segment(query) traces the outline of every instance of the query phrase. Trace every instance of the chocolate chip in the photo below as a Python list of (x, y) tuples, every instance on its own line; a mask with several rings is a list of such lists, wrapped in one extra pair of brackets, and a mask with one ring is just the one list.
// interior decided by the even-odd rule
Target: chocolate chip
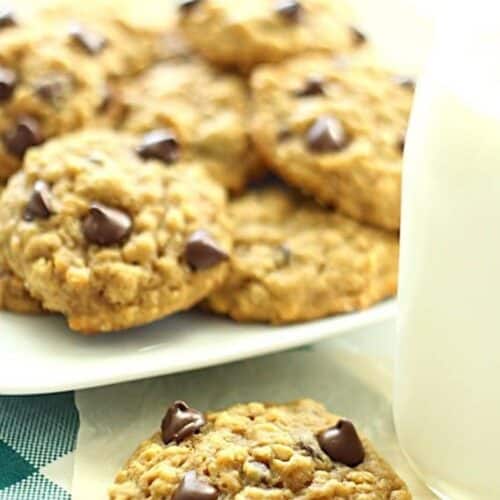
[(180, 0), (178, 4), (178, 7), (182, 14), (183, 13), (187, 13), (189, 12), (202, 1), (200, 0)]
[(319, 118), (318, 118), (308, 131), (307, 136), (307, 143), (310, 150), (317, 153), (332, 152), (338, 151), (345, 147), (347, 143), (347, 137), (344, 129), (340, 121), (331, 116), (324, 116)]
[(90, 243), (94, 243), (98, 245), (105, 246), (121, 243), (128, 237), (132, 229), (132, 221), (128, 214), (120, 210), (106, 206), (99, 203), (95, 202), (91, 204), (88, 214), (83, 221), (83, 231), (86, 238)]
[(351, 26), (350, 28), (353, 39), (355, 45), (362, 45), (367, 42), (367, 37), (361, 30), (354, 26)]
[(175, 401), (168, 409), (166, 414), (162, 421), (161, 427), (163, 440), (166, 445), (173, 441), (179, 443), (188, 437), (198, 432), (206, 422), (204, 415), (199, 411), (190, 407), (183, 401)]
[(8, 151), (13, 155), (21, 159), (22, 159), (28, 148), (40, 144), (43, 140), (38, 122), (34, 119), (29, 117), (23, 117), (18, 120), (14, 127), (5, 134), (3, 140)]
[(402, 75), (396, 75), (394, 76), (393, 77), (393, 81), (398, 85), (409, 90), (414, 91), (416, 86), (416, 83), (414, 79), (410, 77)]
[(29, 200), (25, 208), (23, 215), (23, 219), (26, 221), (32, 221), (35, 219), (46, 219), (50, 217), (50, 215), (54, 213), (53, 209), (52, 196), (49, 185), (44, 180), (37, 180), (35, 183)]
[(363, 462), (365, 454), (363, 446), (354, 426), (349, 420), (341, 419), (336, 425), (319, 433), (317, 437), (320, 447), (333, 461), (341, 463), (350, 467), (354, 467)]
[(13, 11), (10, 7), (0, 7), (0, 29), (11, 27), (17, 25), (17, 21), (15, 15)]
[(302, 12), (302, 7), (300, 3), (296, 0), (277, 0), (274, 11), (289, 21), (295, 22), (299, 22)]
[(68, 94), (72, 84), (71, 80), (67, 75), (59, 74), (52, 74), (44, 77), (35, 84), (36, 93), (41, 99), (55, 105), (62, 97)]
[(222, 250), (209, 234), (204, 230), (198, 230), (191, 235), (188, 240), (185, 249), (185, 256), (188, 263), (194, 270), (202, 270), (210, 268), (218, 264), (223, 261), (228, 259), (228, 254)]
[(97, 32), (91, 31), (79, 23), (72, 23), (69, 30), (69, 34), (72, 40), (73, 40), (90, 55), (95, 55), (101, 52), (106, 47), (108, 43), (107, 39)]
[(303, 87), (295, 92), (296, 97), (305, 97), (319, 95), (325, 95), (324, 84), (324, 79), (317, 75), (313, 75), (308, 77)]
[(169, 129), (158, 129), (145, 134), (142, 139), (142, 142), (137, 149), (137, 153), (144, 159), (157, 159), (169, 164), (177, 160), (179, 155), (179, 144), (174, 134)]
[(278, 129), (277, 138), (278, 142), (284, 142), (291, 138), (293, 135), (292, 131), (288, 128), (284, 127), (279, 130)]
[(176, 491), (174, 493), (172, 500), (216, 500), (218, 497), (218, 493), (215, 488), (203, 479), (200, 478), (195, 471), (188, 471), (185, 475)]
[(11, 98), (17, 84), (17, 74), (9, 68), (0, 67), (0, 101), (5, 101)]
[(405, 148), (405, 144), (406, 138), (404, 134), (399, 140), (397, 145), (400, 152), (403, 153)]

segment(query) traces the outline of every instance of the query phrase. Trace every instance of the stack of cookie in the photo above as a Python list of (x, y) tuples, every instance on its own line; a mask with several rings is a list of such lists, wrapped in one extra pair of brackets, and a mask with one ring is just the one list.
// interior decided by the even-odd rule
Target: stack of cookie
[(0, 307), (17, 312), (56, 312), (65, 315), (72, 330), (92, 334), (124, 329), (154, 321), (198, 304), (239, 321), (282, 323), (302, 321), (363, 308), (396, 293), (402, 150), (414, 83), (379, 66), (364, 34), (352, 24), (350, 12), (342, 0), (182, 0), (175, 9), (158, 0), (93, 0), (77, 7), (71, 0), (40, 0), (0, 10), (0, 177), (5, 183), (0, 201)]

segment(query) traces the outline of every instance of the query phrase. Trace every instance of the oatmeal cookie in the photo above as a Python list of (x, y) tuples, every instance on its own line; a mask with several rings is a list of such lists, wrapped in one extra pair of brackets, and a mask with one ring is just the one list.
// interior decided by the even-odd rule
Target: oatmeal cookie
[(397, 235), (385, 231), (365, 226), (340, 214), (318, 206), (313, 202), (278, 188), (269, 188), (262, 191), (250, 192), (231, 203), (229, 212), (234, 224), (234, 246), (228, 278), (222, 287), (209, 296), (207, 304), (213, 311), (228, 315), (237, 321), (260, 321), (280, 324), (308, 320), (365, 308), (395, 293), (397, 284), (398, 246)]
[(276, 66), (263, 67), (254, 73), (251, 84), (254, 98), (254, 112), (252, 130), (255, 143), (272, 168), (288, 182), (325, 204), (336, 206), (341, 211), (358, 220), (393, 230), (398, 229), (400, 222), (400, 195), (402, 150), (413, 93), (413, 81), (395, 75), (373, 63), (364, 54), (335, 60), (328, 56), (310, 55), (297, 58)]
[(178, 162), (166, 156), (172, 145), (162, 140), (145, 142), (131, 135), (104, 130), (87, 130), (55, 139), (29, 151), (22, 170), (13, 176), (3, 194), (0, 210), (0, 246), (8, 265), (25, 283), (30, 292), (46, 309), (63, 313), (72, 329), (88, 334), (128, 328), (153, 321), (176, 311), (188, 308), (203, 298), (224, 280), (228, 266), (226, 262), (231, 248), (230, 230), (226, 216), (224, 191), (196, 165)]
[(259, 63), (281, 61), (287, 57), (311, 50), (322, 50), (337, 52), (343, 52), (364, 43), (365, 39), (361, 32), (350, 25), (351, 16), (344, 0), (256, 0), (241, 2), (230, 0), (186, 0), (181, 2), (179, 8), (180, 24), (187, 38), (200, 53), (213, 62), (224, 66), (235, 67), (246, 73)]
[(84, 126), (92, 121), (101, 104), (105, 80), (99, 68), (67, 47), (61, 45), (51, 37), (45, 28), (39, 30), (23, 27), (11, 31), (0, 38), (0, 179), (5, 179), (18, 169), (27, 150), (49, 138)]
[(179, 145), (180, 156), (187, 160), (200, 160), (205, 163), (210, 174), (218, 181), (233, 192), (241, 191), (247, 183), (260, 175), (263, 170), (262, 164), (255, 153), (249, 137), (248, 92), (245, 83), (241, 77), (221, 72), (192, 56), (185, 55), (164, 62), (154, 67), (122, 90), (126, 116), (123, 123), (123, 129), (146, 134), (159, 129), (168, 129)]
[(140, 446), (117, 476), (108, 494), (111, 500), (186, 499), (213, 500), (219, 499), (251, 500), (318, 500), (329, 499), (362, 500), (368, 499), (411, 500), (411, 493), (394, 471), (377, 453), (370, 442), (358, 433), (353, 423), (330, 413), (320, 404), (311, 400), (301, 400), (284, 405), (258, 403), (240, 404), (225, 410), (204, 415), (181, 401), (173, 402), (162, 423), (162, 430)]

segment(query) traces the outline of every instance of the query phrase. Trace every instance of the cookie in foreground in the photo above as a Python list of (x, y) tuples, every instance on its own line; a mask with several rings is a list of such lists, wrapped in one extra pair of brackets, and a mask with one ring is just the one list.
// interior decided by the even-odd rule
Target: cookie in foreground
[(105, 130), (87, 130), (55, 139), (29, 151), (22, 170), (13, 176), (3, 193), (0, 211), (0, 247), (8, 266), (25, 284), (31, 295), (40, 301), (45, 309), (60, 312), (67, 317), (70, 328), (85, 333), (96, 333), (127, 328), (148, 323), (179, 310), (187, 309), (202, 299), (224, 280), (228, 266), (226, 261), (231, 250), (231, 236), (225, 211), (226, 201), (224, 190), (214, 182), (196, 165), (177, 162), (175, 144), (160, 137), (156, 141)]
[(159, 433), (141, 444), (117, 476), (108, 494), (111, 500), (185, 500), (189, 499), (210, 500), (222, 499), (253, 500), (285, 500), (292, 499), (315, 500), (337, 499), (356, 500), (410, 500), (411, 495), (407, 487), (394, 471), (377, 453), (370, 442), (358, 432), (353, 423), (328, 412), (323, 405), (311, 400), (301, 400), (287, 404), (265, 404), (256, 402), (236, 405), (225, 410), (204, 414), (180, 401), (174, 402), (167, 411)]
[(351, 14), (345, 0), (256, 0), (241, 2), (230, 0), (190, 0), (180, 2), (179, 14), (181, 27), (187, 38), (199, 52), (212, 62), (224, 66), (235, 67), (246, 73), (259, 63), (280, 61), (288, 57), (312, 50), (325, 50), (338, 53), (357, 47), (365, 43), (365, 37), (350, 24)]
[(258, 321), (279, 324), (309, 320), (365, 308), (396, 293), (398, 264), (398, 239), (396, 234), (364, 225), (330, 209), (326, 209), (290, 190), (273, 187), (258, 191), (251, 191), (230, 203), (229, 213), (234, 227), (234, 245), (228, 277), (223, 286), (211, 294), (206, 302), (210, 309), (239, 321)]
[(360, 51), (356, 54), (338, 59), (324, 55), (305, 55), (278, 65), (259, 68), (252, 77), (251, 85), (254, 98), (253, 137), (258, 148), (271, 167), (290, 184), (313, 196), (323, 204), (335, 206), (341, 211), (358, 220), (392, 230), (398, 229), (400, 224), (401, 170), (403, 145), (413, 96), (413, 81), (394, 74), (380, 66), (367, 51)]

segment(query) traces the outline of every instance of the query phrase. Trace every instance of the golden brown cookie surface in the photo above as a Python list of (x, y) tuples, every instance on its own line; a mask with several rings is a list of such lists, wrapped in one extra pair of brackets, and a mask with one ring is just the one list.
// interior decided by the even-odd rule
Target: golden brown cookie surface
[(261, 321), (279, 324), (302, 321), (365, 308), (396, 293), (398, 257), (398, 243), (396, 234), (368, 227), (332, 211), (321, 207), (290, 192), (270, 188), (263, 191), (251, 192), (231, 202), (229, 211), (234, 227), (234, 245), (228, 278), (222, 287), (209, 296), (207, 303), (213, 311), (228, 315), (239, 321)]
[(322, 50), (337, 52), (348, 50), (360, 43), (359, 37), (350, 26), (350, 12), (343, 0), (256, 0), (241, 2), (230, 0), (201, 0), (181, 2), (180, 13), (180, 22), (186, 36), (197, 50), (210, 60), (220, 65), (234, 67), (246, 72), (259, 63), (281, 61), (287, 57), (311, 50)]
[[(311, 400), (302, 400), (285, 405), (254, 403), (237, 405), (222, 411), (206, 414), (206, 424), (200, 426), (199, 415), (181, 401), (173, 404), (164, 421), (163, 438), (161, 432), (142, 443), (118, 475), (108, 497), (113, 500), (179, 499), (183, 498), (255, 500), (282, 500), (297, 499), (308, 500), (339, 499), (358, 500), (371, 499), (410, 500), (411, 496), (405, 484), (377, 453), (367, 439), (360, 437), (352, 423), (329, 413), (322, 405)], [(182, 428), (181, 419), (192, 424), (198, 433), (164, 444), (172, 426)]]
[(341, 211), (358, 220), (389, 229), (399, 229), (400, 193), (402, 150), (413, 93), (410, 81), (401, 79), (371, 62), (363, 53), (349, 59), (335, 60), (327, 56), (303, 56), (274, 67), (264, 67), (256, 71), (252, 79), (252, 89), (254, 98), (253, 137), (259, 149), (271, 167), (290, 183), (303, 191), (316, 197), (320, 202), (338, 207)]
[(241, 191), (247, 183), (261, 174), (262, 167), (250, 142), (249, 127), (248, 91), (244, 80), (238, 76), (220, 72), (194, 56), (184, 55), (159, 64), (125, 87), (123, 97), (126, 113), (122, 128), (137, 133), (146, 133), (159, 129), (167, 128), (173, 133), (179, 142), (180, 156), (187, 160), (199, 160), (206, 164), (208, 172), (218, 181), (232, 191)]
[(101, 104), (102, 99), (101, 92), (106, 82), (99, 68), (84, 57), (74, 53), (69, 47), (62, 46), (54, 40), (48, 28), (16, 27), (0, 38), (0, 178), (6, 178), (18, 169), (27, 150), (51, 137), (85, 126), (92, 120)]

